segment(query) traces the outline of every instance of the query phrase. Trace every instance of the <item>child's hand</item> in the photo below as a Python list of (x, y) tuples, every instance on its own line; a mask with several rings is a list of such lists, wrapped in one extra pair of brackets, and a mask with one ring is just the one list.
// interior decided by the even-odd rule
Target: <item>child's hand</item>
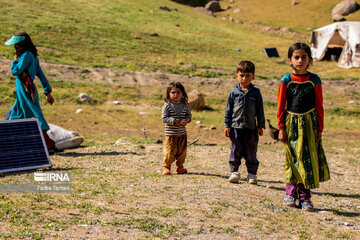
[(229, 137), (230, 135), (230, 128), (225, 128), (224, 133), (225, 137)]
[(49, 104), (52, 105), (54, 101), (54, 99), (50, 93), (46, 94), (46, 99)]
[(317, 140), (320, 141), (322, 137), (322, 132), (320, 131), (318, 131), (317, 136)]
[(180, 125), (181, 120), (179, 119), (175, 119), (173, 123), (175, 124), (173, 125)]
[(187, 123), (187, 119), (182, 119), (180, 122), (180, 126), (183, 127), (185, 127)]
[(282, 128), (279, 132), (279, 140), (284, 143), (287, 143), (287, 138), (286, 133), (284, 128)]
[(257, 134), (260, 136), (264, 135), (263, 134), (263, 129), (262, 128), (258, 129), (260, 128), (257, 129)]

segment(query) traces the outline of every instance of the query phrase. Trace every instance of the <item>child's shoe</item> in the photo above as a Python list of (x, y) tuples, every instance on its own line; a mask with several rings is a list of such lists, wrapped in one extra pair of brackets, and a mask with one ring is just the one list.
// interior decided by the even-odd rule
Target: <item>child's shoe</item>
[(170, 170), (170, 168), (164, 167), (163, 166), (163, 170), (162, 175), (171, 175)]
[(284, 204), (287, 206), (292, 207), (296, 207), (296, 202), (295, 198), (289, 195), (286, 195), (284, 199)]
[(186, 169), (182, 167), (178, 167), (176, 171), (174, 171), (174, 174), (186, 174), (187, 173), (187, 169)]
[(306, 211), (314, 211), (314, 207), (311, 201), (312, 200), (306, 200), (300, 203), (302, 209)]
[(239, 183), (240, 177), (240, 173), (238, 172), (232, 172), (231, 175), (228, 180), (230, 183)]
[(247, 179), (249, 184), (252, 184), (257, 185), (257, 176), (253, 174), (249, 173), (248, 172), (248, 176)]

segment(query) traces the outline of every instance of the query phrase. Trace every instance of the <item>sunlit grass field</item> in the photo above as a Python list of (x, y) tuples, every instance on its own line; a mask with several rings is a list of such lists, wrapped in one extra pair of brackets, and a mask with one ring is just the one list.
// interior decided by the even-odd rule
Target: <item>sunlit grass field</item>
[[(291, 4), (287, 1), (265, 1), (254, 4), (249, 1), (241, 1), (241, 18), (246, 21), (279, 27), (288, 27), (293, 31), (309, 36), (304, 39), (297, 39), (290, 35), (265, 32), (252, 28), (246, 24), (242, 25), (205, 15), (188, 6), (165, 0), (148, 1), (144, 0), (127, 1), (91, 0), (68, 0), (64, 1), (54, 0), (47, 1), (43, 0), (15, 1), (4, 0), (0, 2), (0, 40), (4, 43), (15, 31), (27, 31), (39, 49), (39, 57), (47, 62), (86, 66), (96, 66), (139, 71), (164, 71), (182, 74), (198, 73), (199, 69), (208, 71), (202, 75), (210, 77), (215, 76), (214, 69), (234, 71), (234, 67), (240, 60), (247, 59), (255, 62), (258, 75), (267, 78), (278, 78), (289, 70), (286, 60), (288, 46), (297, 40), (308, 41), (310, 33), (303, 32), (305, 28), (314, 28), (329, 23), (329, 11), (336, 1), (304, 1), (295, 7), (302, 13), (289, 11)], [(338, 68), (334, 62), (319, 62), (311, 69), (323, 78), (336, 79), (359, 78), (357, 69), (347, 70)], [(268, 59), (264, 52), (264, 47), (277, 47), (281, 57), (277, 59)], [(12, 60), (14, 48), (0, 45), (0, 56)], [(159, 5), (165, 5), (174, 10), (170, 11), (159, 10)], [(355, 20), (359, 14), (357, 13), (350, 19)], [(158, 36), (151, 36), (154, 32)]]

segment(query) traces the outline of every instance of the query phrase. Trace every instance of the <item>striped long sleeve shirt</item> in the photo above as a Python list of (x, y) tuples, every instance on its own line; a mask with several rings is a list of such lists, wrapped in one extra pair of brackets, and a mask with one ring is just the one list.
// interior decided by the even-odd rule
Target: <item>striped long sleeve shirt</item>
[(189, 106), (184, 102), (180, 102), (178, 103), (165, 103), (162, 108), (162, 120), (165, 124), (165, 135), (168, 136), (179, 136), (184, 135), (187, 133), (185, 127), (182, 127), (174, 124), (174, 120), (177, 119), (191, 119), (192, 117)]

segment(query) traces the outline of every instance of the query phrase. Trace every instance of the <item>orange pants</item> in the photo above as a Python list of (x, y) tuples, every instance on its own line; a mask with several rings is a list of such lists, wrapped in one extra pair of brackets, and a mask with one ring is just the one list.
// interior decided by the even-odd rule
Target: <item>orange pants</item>
[(178, 167), (183, 167), (184, 162), (185, 162), (187, 147), (187, 135), (183, 135), (181, 136), (165, 136), (164, 143), (163, 151), (164, 153), (163, 166), (167, 168), (170, 168), (172, 163), (176, 161), (177, 168)]

